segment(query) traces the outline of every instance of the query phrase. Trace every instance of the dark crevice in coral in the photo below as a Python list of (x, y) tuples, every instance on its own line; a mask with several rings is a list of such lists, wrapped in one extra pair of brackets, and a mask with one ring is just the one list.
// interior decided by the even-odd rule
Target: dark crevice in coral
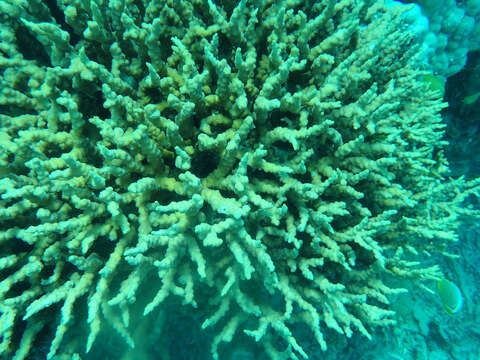
[[(277, 140), (271, 144), (272, 148), (272, 152), (279, 153), (286, 155), (290, 158), (294, 157), (296, 155), (293, 148), (292, 144), (290, 142), (286, 141)], [(277, 158), (276, 156), (273, 157)]]
[[(234, 53), (236, 49), (236, 44), (232, 43), (231, 39), (227, 38), (227, 37), (224, 33), (220, 32), (216, 34), (218, 34), (218, 58), (220, 59), (224, 59), (228, 62), (229, 59), (232, 59)], [(230, 63), (228, 64), (233, 68), (234, 64)]]
[(351, 37), (348, 46), (350, 50), (350, 54), (351, 53), (356, 50), (358, 46), (359, 36), (358, 30), (351, 35)]
[[(157, 62), (167, 62), (167, 59), (171, 57), (173, 53), (172, 45), (173, 45), (172, 41), (172, 37), (176, 35), (166, 33), (161, 35), (162, 37), (158, 39), (158, 45), (159, 51), (161, 55), (161, 59), (157, 59)], [(163, 76), (167, 76), (166, 71), (163, 75)]]
[(122, 204), (121, 203), (121, 207), (120, 212), (126, 215), (130, 215), (138, 216), (139, 214), (138, 208), (135, 202), (130, 202)]
[[(7, 254), (21, 254), (30, 252), (35, 247), (29, 244), (22, 240), (18, 238), (12, 238), (5, 242), (2, 250), (2, 256), (5, 256)], [(2, 221), (2, 229), (8, 229), (8, 228), (12, 229), (18, 226), (18, 224), (11, 223), (10, 221)], [(4, 279), (3, 272), (0, 276), (0, 278)], [(1, 270), (9, 272), (10, 270), (5, 269)]]
[(148, 104), (158, 104), (166, 100), (163, 95), (160, 89), (156, 87), (149, 87), (144, 89), (144, 94), (142, 94), (146, 97), (145, 101), (148, 101)]
[(197, 151), (194, 155), (191, 162), (192, 166), (190, 171), (195, 175), (200, 178), (204, 178), (214, 171), (218, 166), (220, 161), (220, 157), (217, 151), (208, 150), (204, 151)]
[(277, 183), (278, 181), (277, 177), (274, 174), (266, 172), (260, 169), (255, 169), (251, 167), (247, 167), (247, 178), (252, 179), (250, 182), (257, 180), (270, 181)]
[(23, 107), (24, 108), (14, 105), (0, 105), (0, 114), (5, 115), (11, 117), (26, 115), (30, 114), (31, 115), (35, 115), (39, 112), (38, 111), (34, 109), (30, 109)]
[[(118, 241), (118, 239), (113, 241), (108, 238), (104, 236), (100, 236), (95, 239), (93, 246), (89, 249), (88, 253), (83, 256), (88, 257), (93, 251), (97, 256), (101, 258), (103, 264), (107, 260), (113, 252)], [(117, 236), (122, 237), (121, 230), (117, 228)], [(104, 224), (106, 219), (104, 219), (103, 222), (99, 222), (95, 221), (94, 224)]]
[(286, 82), (286, 91), (292, 94), (296, 93), (297, 91), (304, 90), (309, 84), (312, 79), (312, 74), (311, 70), (313, 65), (308, 60), (307, 63), (303, 70), (298, 70), (290, 72), (290, 73)]
[[(19, 270), (18, 265), (14, 267), (11, 267), (0, 270), (0, 279), (6, 279), (13, 275)], [(12, 251), (6, 251), (6, 249), (2, 249), (2, 253), (1, 256), (3, 257), (7, 256), (11, 254), (18, 254), (23, 255), (22, 253), (29, 251), (27, 250), (21, 251), (16, 248), (13, 248)]]
[(89, 91), (88, 87), (83, 90), (78, 98), (79, 100), (78, 108), (80, 112), (84, 115), (84, 119), (88, 119), (92, 117), (96, 116), (103, 120), (111, 117), (110, 110), (104, 107), (103, 105), (106, 99), (105, 99), (101, 90), (94, 86), (88, 86), (92, 88), (92, 91)]
[[(4, 225), (6, 225), (10, 228), (14, 228), (16, 227), (25, 229), (31, 226), (35, 226), (40, 224), (41, 222), (36, 215), (36, 210), (28, 210), (16, 215), (14, 219), (9, 219), (8, 222), (2, 220)], [(35, 204), (36, 199), (32, 196), (28, 199)]]
[(334, 284), (347, 284), (350, 282), (345, 279), (346, 273), (344, 267), (336, 262), (334, 262), (325, 257), (324, 258), (324, 263), (321, 268), (321, 272), (322, 276), (326, 277), (328, 281)]
[(170, 107), (167, 107), (161, 112), (162, 116), (170, 120), (174, 121), (176, 116), (177, 116), (178, 112), (174, 109)]
[(303, 245), (299, 250), (300, 254), (307, 254), (309, 250), (310, 251), (311, 251), (311, 247), (310, 245), (312, 241), (313, 240), (311, 235), (308, 233), (304, 231), (298, 231), (297, 229), (296, 235), (295, 235), (298, 240), (302, 241)]
[(172, 152), (167, 154), (164, 154), (162, 159), (165, 167), (164, 172), (168, 173), (170, 176), (176, 170), (175, 165), (175, 158), (174, 153), (173, 155), (173, 149), (171, 149)]
[(283, 203), (286, 204), (288, 208), (288, 214), (292, 216), (293, 216), (294, 219), (298, 219), (300, 216), (299, 207), (301, 208), (305, 206), (302, 195), (297, 192), (296, 190), (290, 189), (282, 195), (286, 197), (286, 201)]
[[(83, 150), (83, 154), (88, 157), (89, 161), (89, 165), (90, 165), (98, 169), (102, 168), (104, 165), (104, 159), (101, 155), (97, 149), (94, 144), (95, 144), (96, 138), (85, 134), (91, 134), (92, 133), (85, 130), (81, 133), (86, 135), (83, 139), (84, 143)], [(82, 128), (82, 130), (84, 129), (86, 128)], [(84, 175), (86, 174), (81, 174)]]
[(44, 265), (42, 269), (39, 274), (39, 277), (42, 279), (46, 279), (50, 277), (54, 273), (55, 267), (54, 265)]
[(358, 271), (366, 271), (372, 268), (372, 265), (377, 261), (372, 252), (367, 250), (356, 243), (352, 242), (349, 242), (350, 247), (352, 248), (354, 252), (356, 257), (355, 264), (355, 270)]
[(322, 159), (324, 157), (334, 157), (333, 155), (335, 151), (336, 151), (338, 146), (332, 141), (328, 139), (321, 139), (321, 140), (317, 142), (316, 150), (315, 148), (314, 151), (318, 159)]
[(87, 55), (88, 59), (98, 63), (104, 66), (108, 69), (111, 69), (112, 63), (112, 57), (109, 51), (108, 52), (108, 47), (104, 49), (104, 45), (96, 41), (87, 41), (84, 46), (86, 56)]
[(71, 151), (71, 148), (65, 149), (59, 145), (55, 143), (50, 143), (45, 147), (44, 154), (47, 158), (56, 158), (60, 157), (63, 153), (67, 153)]
[[(212, 124), (210, 127), (211, 130), (213, 134), (217, 135), (223, 133), (228, 130), (231, 129), (231, 124)], [(200, 125), (200, 123), (199, 123), (195, 126), (199, 127)]]
[[(50, 349), (52, 341), (55, 335), (59, 320), (58, 315), (64, 302), (59, 303), (55, 303), (43, 310), (33, 316), (34, 321), (44, 324), (41, 330), (35, 338), (29, 355), (28, 360), (42, 360), (47, 358), (46, 356)], [(21, 325), (25, 324), (22, 320)], [(76, 327), (71, 327), (72, 329)]]
[(312, 180), (311, 172), (307, 171), (303, 174), (297, 173), (290, 175), (295, 179), (304, 184), (311, 184), (313, 179)]
[(20, 71), (22, 72), (18, 72), (14, 80), (13, 84), (11, 84), (12, 88), (19, 91), (24, 94), (28, 94), (30, 90), (30, 85), (29, 87), (28, 82), (31, 76), (28, 72), (24, 71)]
[(2, 296), (7, 299), (12, 298), (19, 296), (20, 296), (26, 291), (31, 288), (31, 284), (28, 280), (25, 280), (14, 283), (7, 292), (3, 295)]
[(201, 124), (202, 119), (204, 116), (204, 114), (195, 112), (191, 118), (191, 123), (194, 128), (199, 129)]
[(32, 60), (36, 62), (39, 66), (52, 67), (52, 64), (49, 56), (45, 50), (43, 45), (37, 40), (23, 24), (19, 24), (15, 29), (15, 37), (17, 41), (18, 49), (19, 51), (26, 60)]
[(290, 112), (277, 109), (271, 110), (268, 114), (267, 122), (269, 129), (273, 129), (277, 127), (287, 127), (288, 121), (293, 122), (291, 123), (296, 123), (298, 118), (298, 115)]
[(161, 190), (156, 190), (151, 192), (149, 198), (148, 197), (149, 202), (157, 202), (160, 204), (158, 205), (166, 206), (174, 202), (185, 200), (184, 197), (183, 197), (172, 191), (164, 190), (159, 189)]
[[(112, 187), (110, 188), (114, 189), (116, 188), (117, 180), (118, 178), (112, 175), (107, 178), (105, 182), (105, 188), (107, 188)], [(105, 165), (107, 165), (106, 163)]]
[(54, 18), (57, 24), (59, 24), (62, 29), (63, 30), (69, 33), (69, 43), (74, 46), (81, 40), (81, 36), (76, 34), (74, 30), (70, 25), (66, 23), (65, 18), (64, 12), (57, 6), (57, 1), (53, 0), (42, 0), (49, 9), (51, 14)]
[[(257, 76), (258, 74), (258, 69), (260, 69), (262, 61), (264, 56), (268, 56), (270, 52), (269, 49), (269, 43), (268, 38), (271, 30), (266, 28), (262, 25), (259, 25), (256, 32), (257, 36), (255, 45), (256, 55), (256, 63), (254, 68), (257, 69)], [(258, 77), (256, 77), (256, 86), (261, 88), (263, 84), (258, 81)], [(263, 72), (266, 70), (262, 68)]]
[(205, 25), (209, 25), (214, 23), (213, 19), (210, 13), (209, 12), (207, 7), (199, 6), (195, 6), (193, 7), (194, 11), (194, 15), (197, 20), (205, 26)]
[[(140, 54), (138, 54), (131, 41), (125, 41), (121, 39), (118, 39), (118, 44), (120, 47), (122, 53), (127, 59), (131, 59), (138, 58)], [(126, 71), (121, 75), (127, 75)], [(145, 65), (144, 68), (146, 69)]]
[(136, 6), (138, 13), (138, 15), (134, 17), (133, 17), (135, 24), (139, 27), (141, 27), (146, 11), (144, 4), (144, 2), (140, 0), (133, 0), (131, 3), (132, 7), (135, 6)]
[(134, 172), (132, 171), (129, 175), (129, 184), (135, 183), (136, 182), (144, 177), (144, 174), (139, 174), (138, 172)]
[(237, 198), (236, 194), (232, 191), (227, 189), (220, 189), (219, 191), (222, 197), (227, 198), (235, 199)]

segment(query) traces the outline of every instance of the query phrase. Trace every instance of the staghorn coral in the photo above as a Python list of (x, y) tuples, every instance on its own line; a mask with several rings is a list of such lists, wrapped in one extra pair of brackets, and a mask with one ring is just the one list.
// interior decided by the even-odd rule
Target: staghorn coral
[[(388, 307), (391, 296), (405, 291), (389, 279), (429, 280), (442, 277), (439, 268), (419, 261), (424, 254), (445, 252), (447, 243), (456, 240), (457, 215), (474, 212), (461, 207), (464, 198), (477, 191), (476, 181), (445, 180), (449, 168), (442, 153), (441, 97), (424, 83), (412, 32), (403, 32), (405, 6), (386, 6), (382, 1), (180, 1), (64, 0), (48, 7), (42, 1), (0, 1), (0, 125), (0, 220), (0, 355), (25, 360), (39, 342), (50, 341), (47, 359), (88, 357), (102, 329), (113, 327), (138, 358), (148, 357), (147, 326), (165, 329), (157, 336), (167, 342), (174, 332), (160, 326), (172, 310), (193, 309), (209, 339), (213, 359), (246, 355), (249, 349), (219, 346), (243, 337), (260, 344), (251, 350), (276, 359), (308, 358), (302, 335), (307, 329), (323, 351), (336, 332), (348, 337), (357, 332), (371, 339), (374, 327), (395, 324), (394, 313)], [(154, 356), (169, 359), (168, 346)]]

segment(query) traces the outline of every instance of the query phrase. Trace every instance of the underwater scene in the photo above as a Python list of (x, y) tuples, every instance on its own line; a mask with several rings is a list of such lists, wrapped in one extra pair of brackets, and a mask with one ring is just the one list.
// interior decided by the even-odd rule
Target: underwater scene
[(480, 360), (480, 20), (480, 0), (0, 0), (0, 360)]

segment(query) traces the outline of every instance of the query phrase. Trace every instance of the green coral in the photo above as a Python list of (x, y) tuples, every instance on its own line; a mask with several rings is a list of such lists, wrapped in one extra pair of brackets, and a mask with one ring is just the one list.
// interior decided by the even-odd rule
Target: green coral
[[(402, 32), (404, 7), (385, 7), (383, 2), (350, 0), (336, 1), (145, 1), (63, 0), (53, 10), (40, 1), (0, 1), (0, 148), (0, 272), (0, 355), (26, 359), (38, 340), (50, 342), (47, 359), (89, 356), (102, 329), (112, 326), (137, 356), (148, 354), (147, 344), (162, 341), (165, 345), (173, 336), (166, 326), (155, 340), (144, 329), (173, 311), (193, 308), (209, 337), (211, 356), (216, 359), (248, 350), (219, 346), (240, 338), (261, 358), (296, 359), (309, 357), (303, 335), (307, 329), (323, 351), (336, 333), (349, 337), (358, 332), (371, 339), (374, 327), (395, 324), (394, 313), (388, 307), (392, 295), (407, 291), (387, 279), (426, 280), (440, 278), (440, 269), (422, 264), (418, 259), (425, 253), (444, 252), (448, 243), (455, 240), (458, 214), (475, 213), (460, 206), (466, 197), (477, 192), (476, 182), (444, 181), (449, 167), (443, 156), (442, 125), (439, 111), (445, 106), (422, 78), (429, 74), (421, 69), (411, 33)], [(157, 357), (169, 359), (168, 345)]]

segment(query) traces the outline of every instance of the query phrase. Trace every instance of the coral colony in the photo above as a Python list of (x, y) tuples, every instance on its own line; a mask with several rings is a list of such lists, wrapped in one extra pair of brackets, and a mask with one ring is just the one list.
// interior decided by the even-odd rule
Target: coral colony
[(448, 243), (455, 241), (459, 215), (477, 213), (462, 206), (468, 196), (478, 194), (478, 180), (450, 179), (444, 150), (441, 92), (430, 87), (431, 69), (410, 19), (412, 6), (381, 1), (217, 0), (170, 1), (122, 0), (0, 0), (0, 359), (89, 359), (107, 346), (102, 341), (109, 335), (122, 350), (121, 359), (181, 359), (170, 352), (184, 324), (167, 322), (175, 314), (196, 318), (191, 326), (206, 344), (205, 359), (307, 359), (315, 352), (335, 351), (335, 342), (353, 335), (371, 339), (376, 329), (396, 323), (390, 300), (408, 289), (397, 284), (443, 281), (440, 267), (423, 261), (430, 255), (448, 254)]

